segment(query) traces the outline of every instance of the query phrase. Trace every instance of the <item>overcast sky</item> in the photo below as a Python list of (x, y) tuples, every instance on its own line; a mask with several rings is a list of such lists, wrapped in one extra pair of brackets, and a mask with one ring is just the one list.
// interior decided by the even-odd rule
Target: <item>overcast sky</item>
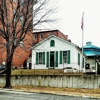
[(100, 0), (58, 0), (58, 1), (60, 5), (59, 7), (60, 9), (58, 14), (59, 14), (58, 16), (62, 19), (61, 23), (58, 28), (61, 32), (69, 36), (68, 37), (72, 42), (81, 47), (82, 45), (82, 35), (81, 24), (82, 14), (84, 10), (84, 45), (85, 45), (87, 41), (91, 41), (93, 45), (97, 45), (96, 46), (100, 47)]

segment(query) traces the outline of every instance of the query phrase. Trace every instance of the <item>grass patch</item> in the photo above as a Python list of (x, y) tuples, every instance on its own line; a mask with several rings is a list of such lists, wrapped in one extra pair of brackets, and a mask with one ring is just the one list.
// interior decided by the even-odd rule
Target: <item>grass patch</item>
[(47, 91), (45, 90), (52, 91), (57, 91), (62, 92), (60, 91), (65, 92), (72, 92), (85, 93), (89, 93), (100, 94), (100, 89), (86, 89), (72, 88), (63, 88), (49, 87), (43, 87), (29, 86), (13, 86), (13, 88), (17, 89), (26, 90), (24, 89), (29, 90), (38, 90)]
[(11, 74), (14, 75), (83, 75), (83, 73), (79, 72), (74, 73), (68, 72), (70, 73), (64, 73), (63, 69), (34, 69), (36, 70), (32, 69), (15, 69), (17, 70), (13, 70)]

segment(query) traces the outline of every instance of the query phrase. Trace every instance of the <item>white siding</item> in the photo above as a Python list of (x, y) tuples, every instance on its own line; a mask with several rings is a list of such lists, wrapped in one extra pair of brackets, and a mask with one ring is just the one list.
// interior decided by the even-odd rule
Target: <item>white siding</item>
[[(40, 65), (36, 65), (36, 52), (45, 52), (45, 61), (46, 59), (46, 52), (54, 51), (58, 51), (58, 67), (55, 68), (57, 68), (70, 67), (79, 69), (80, 67), (80, 70), (82, 65), (78, 66), (78, 60), (77, 62), (78, 58), (78, 54), (79, 52), (81, 56), (80, 57), (81, 59), (82, 55), (78, 50), (77, 50), (75, 46), (71, 44), (60, 40), (60, 39), (53, 37), (52, 37), (48, 39), (47, 40), (41, 43), (38, 43), (41, 45), (39, 45), (32, 50), (32, 69), (35, 69), (33, 68), (38, 69), (46, 69), (47, 68), (46, 65)], [(60, 58), (60, 51), (68, 51), (66, 50), (70, 50), (70, 64), (65, 63), (67, 64), (60, 64), (59, 60)], [(55, 41), (55, 46), (54, 47), (50, 47), (50, 41), (53, 40)], [(81, 64), (82, 59), (80, 62)], [(46, 62), (44, 63), (46, 64)]]

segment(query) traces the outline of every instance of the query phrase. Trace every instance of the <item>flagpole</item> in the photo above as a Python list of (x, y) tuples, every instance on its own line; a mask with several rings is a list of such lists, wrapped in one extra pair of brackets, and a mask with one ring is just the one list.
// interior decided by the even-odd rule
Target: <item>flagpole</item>
[(83, 11), (82, 20), (82, 27), (81, 25), (82, 31), (82, 71), (84, 67), (83, 64), (83, 60), (84, 48), (83, 50), (84, 42), (84, 13)]

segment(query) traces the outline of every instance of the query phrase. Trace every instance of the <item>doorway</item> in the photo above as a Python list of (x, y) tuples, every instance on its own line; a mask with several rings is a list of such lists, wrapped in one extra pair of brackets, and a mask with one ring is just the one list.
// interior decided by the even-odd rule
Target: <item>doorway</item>
[(54, 68), (54, 64), (55, 66), (54, 61), (54, 51), (50, 52), (50, 67)]

